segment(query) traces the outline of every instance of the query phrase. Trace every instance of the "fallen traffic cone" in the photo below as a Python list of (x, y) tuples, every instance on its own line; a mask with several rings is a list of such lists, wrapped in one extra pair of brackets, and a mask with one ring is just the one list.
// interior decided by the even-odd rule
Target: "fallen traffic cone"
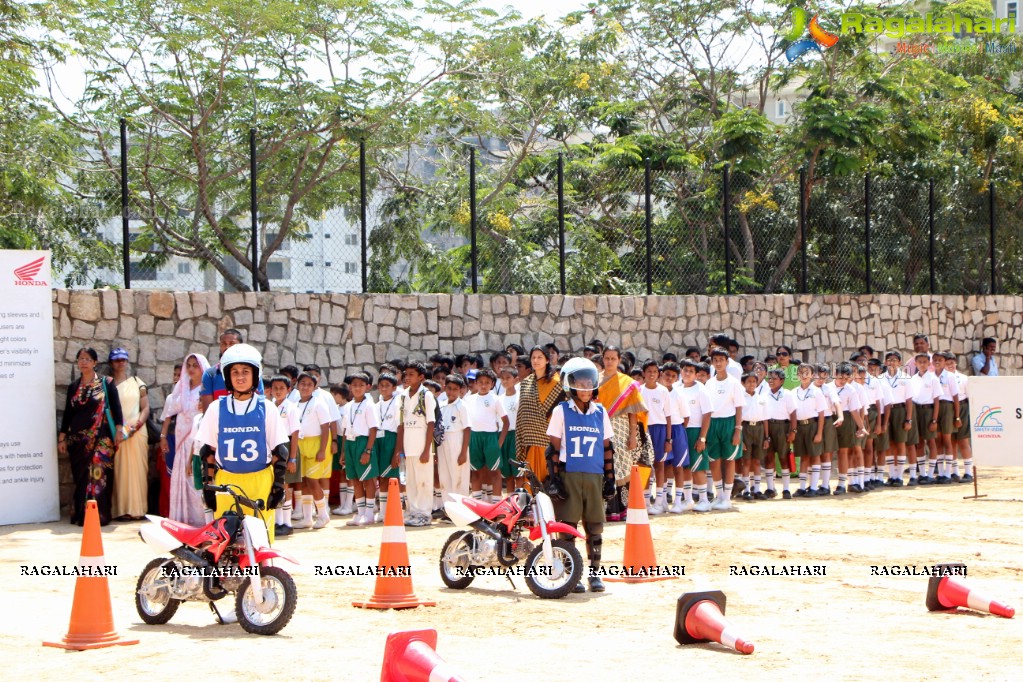
[(435, 602), (419, 601), (413, 591), (404, 524), (402, 516), (399, 483), (397, 478), (391, 478), (389, 482), (387, 506), (385, 512), (385, 518), (374, 593), (368, 602), (353, 602), (353, 606), (363, 608), (387, 609), (392, 608), (412, 608), (420, 606), (436, 606)]
[(674, 576), (658, 576), (658, 568), (643, 493), (643, 489), (639, 467), (635, 465), (631, 469), (629, 502), (626, 517), (625, 545), (622, 572), (617, 576), (607, 577), (608, 582), (628, 582), (635, 583), (669, 579)]
[[(75, 650), (95, 649), (117, 645), (137, 645), (140, 640), (126, 640), (121, 638), (114, 628), (108, 580), (103, 570), (106, 566), (102, 544), (98, 510), (95, 500), (89, 500), (86, 504), (85, 517), (79, 563), (80, 574), (76, 580), (69, 629), (62, 642), (43, 642), (44, 646)], [(91, 570), (99, 575), (84, 575)]]
[(934, 567), (939, 570), (939, 575), (931, 577), (928, 582), (928, 589), (925, 602), (929, 611), (947, 610), (963, 607), (1008, 618), (1013, 618), (1016, 610), (1012, 607), (984, 596), (966, 586), (963, 582), (953, 577), (955, 575), (965, 575), (966, 566), (962, 564), (939, 564)]
[(436, 653), (437, 637), (436, 629), (408, 631), (388, 634), (386, 642), (380, 682), (465, 682), (464, 678), (452, 672), (449, 667)]
[(743, 654), (751, 654), (754, 650), (754, 644), (737, 636), (732, 630), (724, 617), (726, 598), (721, 591), (685, 593), (678, 599), (674, 632), (674, 638), (681, 644), (688, 644), (715, 641)]

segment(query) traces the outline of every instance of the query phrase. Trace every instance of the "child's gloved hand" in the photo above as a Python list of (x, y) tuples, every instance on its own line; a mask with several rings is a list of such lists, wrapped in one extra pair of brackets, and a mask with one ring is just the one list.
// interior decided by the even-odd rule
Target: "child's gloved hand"
[(275, 510), (283, 501), (285, 496), (285, 489), (282, 487), (274, 486), (267, 498), (267, 510)]

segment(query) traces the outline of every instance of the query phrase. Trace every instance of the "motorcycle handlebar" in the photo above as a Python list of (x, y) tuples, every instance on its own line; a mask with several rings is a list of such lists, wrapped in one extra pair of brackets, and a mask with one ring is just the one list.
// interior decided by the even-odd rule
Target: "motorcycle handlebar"
[(233, 490), (235, 486), (231, 485), (221, 485), (205, 484), (204, 488), (209, 491), (230, 494), (238, 503), (249, 507), (255, 510), (265, 510), (265, 505), (262, 499), (254, 501), (242, 495), (240, 495)]

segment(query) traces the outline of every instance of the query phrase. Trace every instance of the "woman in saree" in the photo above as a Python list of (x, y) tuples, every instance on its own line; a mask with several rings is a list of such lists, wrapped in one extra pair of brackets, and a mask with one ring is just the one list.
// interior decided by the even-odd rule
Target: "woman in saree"
[(529, 360), (532, 371), (522, 379), (518, 388), (520, 395), (515, 428), (516, 438), (516, 457), (521, 461), (526, 461), (541, 482), (547, 475), (546, 450), (551, 441), (546, 433), (553, 408), (566, 399), (561, 383), (559, 373), (553, 368), (547, 349), (535, 345), (529, 352)]
[(113, 500), (113, 513), (118, 520), (142, 520), (148, 510), (148, 485), (149, 449), (146, 422), (149, 415), (149, 402), (145, 383), (130, 374), (128, 351), (123, 348), (114, 348), (109, 359), (114, 383), (117, 387), (121, 410), (124, 420), (124, 441), (119, 445), (115, 458), (115, 473), (116, 483)]
[(118, 392), (111, 379), (99, 376), (95, 370), (99, 355), (91, 348), (81, 348), (75, 359), (81, 376), (68, 387), (66, 401), (58, 436), (58, 453), (68, 457), (74, 485), (70, 516), (70, 523), (84, 526), (86, 500), (96, 500), (101, 524), (106, 525), (111, 521), (112, 493), (114, 474), (114, 455), (116, 447), (123, 439), (121, 410)]
[(613, 443), (615, 450), (615, 474), (619, 486), (628, 483), (632, 465), (637, 463), (651, 466), (653, 461), (652, 447), (646, 435), (646, 422), (647, 410), (639, 390), (640, 385), (627, 374), (620, 371), (621, 354), (616, 346), (606, 346), (602, 355), (604, 371), (601, 376), (597, 399), (604, 407), (610, 417), (614, 433)]
[[(193, 526), (201, 526), (205, 523), (204, 506), (201, 491), (194, 485), (192, 454), (194, 434), (193, 424), (200, 410), (200, 393), (203, 374), (211, 365), (203, 355), (194, 353), (186, 358), (181, 376), (176, 384), (163, 415), (165, 431), (169, 419), (176, 416), (175, 425), (175, 450), (173, 454), (171, 471), (170, 510), (169, 518)], [(166, 456), (170, 454), (168, 439), (161, 437), (161, 447)]]

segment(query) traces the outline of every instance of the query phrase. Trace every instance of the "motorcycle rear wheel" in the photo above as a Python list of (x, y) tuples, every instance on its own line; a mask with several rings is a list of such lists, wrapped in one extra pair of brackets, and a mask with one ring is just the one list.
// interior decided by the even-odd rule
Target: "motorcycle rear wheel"
[(160, 578), (160, 568), (166, 565), (181, 568), (176, 563), (165, 558), (157, 558), (148, 563), (139, 576), (137, 583), (135, 597), (136, 608), (139, 615), (146, 624), (153, 625), (159, 625), (166, 624), (173, 617), (182, 601), (170, 597), (169, 589), (165, 586), (156, 587), (157, 592), (155, 597), (151, 598), (145, 594), (155, 584), (161, 581), (168, 582), (173, 578)]
[(565, 570), (560, 578), (555, 579), (543, 573), (554, 568), (548, 566), (544, 557), (542, 543), (536, 546), (530, 554), (525, 563), (526, 581), (528, 587), (533, 594), (542, 599), (557, 599), (565, 596), (572, 591), (582, 578), (583, 562), (579, 551), (571, 541), (559, 539), (552, 541), (552, 551), (555, 562), (560, 561), (564, 564)]
[(442, 580), (447, 587), (454, 589), (464, 589), (472, 583), (474, 578), (470, 571), (472, 567), (469, 560), (474, 548), (473, 532), (469, 531), (456, 531), (447, 540), (442, 548), (439, 564), (440, 573)]
[(293, 578), (284, 569), (277, 567), (260, 567), (261, 583), (264, 593), (264, 600), (268, 599), (274, 600), (267, 613), (263, 613), (257, 609), (252, 593), (252, 580), (245, 579), (236, 597), (236, 613), (239, 623), (245, 631), (253, 634), (268, 635), (275, 635), (286, 626), (292, 617), (297, 607), (297, 590)]

